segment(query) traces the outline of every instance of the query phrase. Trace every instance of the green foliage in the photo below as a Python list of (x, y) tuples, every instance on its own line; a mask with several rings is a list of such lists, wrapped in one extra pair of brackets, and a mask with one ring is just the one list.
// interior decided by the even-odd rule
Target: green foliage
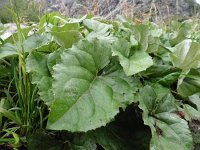
[(12, 15), (9, 10), (10, 9), (12, 9), (14, 5), (15, 12), (17, 12), (20, 17), (21, 17), (23, 21), (31, 21), (35, 22), (39, 20), (39, 18), (44, 12), (44, 10), (46, 6), (46, 2), (42, 0), (40, 3), (35, 2), (35, 0), (10, 0), (12, 1), (6, 0), (8, 1), (3, 2), (3, 6), (1, 6), (0, 11), (0, 22), (5, 23), (9, 23), (13, 21), (12, 16)]
[[(0, 110), (0, 124), (3, 129), (2, 141), (6, 139), (5, 133), (9, 128), (9, 135), (13, 136), (15, 142), (11, 141), (16, 147), (23, 142), (22, 136), (27, 135), (28, 149), (52, 149), (91, 150), (95, 149), (116, 150), (170, 150), (177, 149), (190, 150), (194, 148), (193, 139), (194, 135), (190, 131), (188, 124), (200, 119), (199, 78), (199, 65), (200, 44), (195, 35), (194, 28), (190, 21), (181, 23), (182, 29), (163, 29), (151, 22), (136, 25), (128, 21), (108, 21), (88, 16), (78, 19), (64, 18), (57, 13), (51, 13), (41, 18), (37, 33), (29, 36), (19, 28), (18, 37), (12, 36), (16, 40), (4, 39), (0, 47), (0, 70), (9, 69), (15, 74), (0, 74), (0, 79), (7, 89), (1, 97)], [(12, 130), (6, 125), (11, 120), (16, 130)], [(174, 33), (189, 30), (184, 32), (184, 36)], [(15, 106), (8, 105), (7, 101)], [(18, 137), (13, 133), (19, 133)], [(42, 129), (36, 132), (33, 130)], [(35, 119), (40, 119), (37, 123)], [(11, 62), (11, 68), (8, 67)]]
[(144, 123), (150, 127), (151, 128), (152, 136), (150, 147), (151, 150), (157, 150), (161, 149), (165, 150), (172, 149), (191, 149), (192, 145), (192, 137), (188, 126), (186, 121), (180, 118), (175, 114), (172, 112), (176, 110), (175, 100), (174, 98), (168, 90), (164, 88), (156, 85), (154, 90), (151, 86), (146, 85), (141, 91), (140, 89), (139, 98), (140, 103), (139, 107), (144, 111), (143, 114)]

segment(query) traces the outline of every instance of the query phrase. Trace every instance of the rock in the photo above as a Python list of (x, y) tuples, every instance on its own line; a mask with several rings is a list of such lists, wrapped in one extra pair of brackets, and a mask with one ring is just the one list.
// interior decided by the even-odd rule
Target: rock
[[(167, 17), (180, 14), (181, 17), (189, 17), (193, 15), (194, 13), (194, 7), (199, 7), (197, 3), (193, 2), (196, 0), (141, 0), (46, 0), (47, 4), (47, 12), (58, 11), (69, 17), (78, 17), (84, 15), (88, 13), (93, 13), (94, 15), (98, 15), (106, 17), (108, 19), (112, 19), (116, 17), (118, 15), (123, 15), (129, 17), (141, 19), (146, 19), (150, 17), (153, 21), (162, 21)], [(0, 8), (1, 7), (3, 3), (4, 3), (9, 0), (1, 0), (0, 4)], [(35, 0), (36, 2), (40, 3), (40, 0)]]
[[(187, 17), (191, 16), (193, 12), (192, 12), (194, 5), (194, 1), (192, 0), (178, 0), (178, 8), (177, 5), (177, 0), (155, 0), (154, 4), (152, 0), (92, 0), (62, 0), (62, 3), (58, 1), (54, 2), (52, 1), (54, 0), (49, 0), (53, 4), (50, 8), (52, 9), (48, 11), (62, 10), (56, 5), (58, 5), (62, 6), (64, 3), (65, 11), (67, 8), (67, 15), (70, 17), (78, 17), (90, 12), (96, 15), (104, 16), (109, 19), (114, 18), (119, 14), (126, 15), (124, 16), (130, 17), (134, 17), (142, 19), (148, 18), (150, 14), (150, 9), (151, 11), (151, 18), (155, 21), (162, 21), (167, 17), (169, 17), (175, 14), (179, 14), (183, 17)], [(54, 4), (56, 7), (56, 9), (54, 9)]]
[[(4, 27), (6, 32), (4, 32), (1, 36), (0, 34), (0, 38), (4, 40), (11, 36), (12, 34), (17, 32), (17, 27), (15, 23), (6, 23), (8, 24), (4, 24)], [(23, 24), (22, 24), (20, 25), (22, 29), (26, 27), (29, 27)]]
[[(17, 27), (15, 23), (6, 23), (8, 24), (4, 24), (4, 26), (7, 30), (8, 32), (15, 33), (17, 31)], [(26, 26), (22, 24), (21, 25), (20, 24), (21, 28), (25, 28)]]
[(1, 0), (0, 4), (0, 8), (4, 6), (2, 5), (6, 4), (4, 3), (8, 1), (6, 0)]

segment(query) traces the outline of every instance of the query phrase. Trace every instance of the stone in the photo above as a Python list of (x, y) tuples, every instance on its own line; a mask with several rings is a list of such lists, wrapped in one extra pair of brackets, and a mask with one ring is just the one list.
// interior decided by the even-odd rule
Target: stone
[[(162, 21), (167, 17), (173, 16), (175, 14), (179, 15), (178, 14), (182, 17), (186, 17), (186, 18), (191, 16), (194, 15), (194, 7), (199, 7), (199, 5), (194, 1), (196, 0), (46, 0), (48, 4), (47, 5), (47, 12), (58, 11), (62, 13), (68, 17), (79, 17), (86, 14), (91, 13), (95, 15), (103, 16), (107, 19), (112, 19), (116, 17), (118, 15), (123, 15), (127, 17), (129, 17), (141, 19), (145, 19), (149, 17), (154, 21)], [(0, 9), (3, 4), (4, 3), (9, 0), (1, 0), (0, 5)], [(40, 2), (40, 0), (35, 0), (36, 2)], [(150, 9), (152, 13), (150, 17), (150, 14)], [(178, 3), (178, 8), (177, 6)]]

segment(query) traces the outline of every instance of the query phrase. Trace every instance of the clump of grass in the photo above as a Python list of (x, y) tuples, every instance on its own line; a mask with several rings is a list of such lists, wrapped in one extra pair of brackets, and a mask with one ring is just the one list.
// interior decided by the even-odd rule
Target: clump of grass
[[(16, 13), (14, 4), (11, 0), (11, 5), (13, 9), (8, 9), (10, 12), (13, 20), (16, 24), (18, 32), (17, 33), (17, 41), (13, 36), (14, 44), (17, 47), (18, 57), (13, 57), (6, 60), (1, 60), (4, 64), (9, 66), (10, 75), (9, 76), (9, 83), (5, 83), (0, 89), (6, 94), (1, 95), (4, 97), (0, 99), (0, 146), (2, 142), (10, 144), (14, 148), (20, 147), (23, 142), (26, 142), (26, 138), (22, 137), (27, 137), (33, 132), (37, 129), (40, 129), (44, 127), (44, 123), (45, 119), (44, 116), (46, 109), (46, 107), (39, 97), (37, 93), (37, 86), (31, 83), (31, 76), (27, 73), (26, 68), (26, 60), (25, 62), (26, 56), (25, 50), (23, 44), (25, 39), (22, 30), (20, 26), (20, 18), (17, 11)], [(0, 81), (2, 84), (1, 79), (3, 78), (0, 78)], [(0, 148), (1, 150), (1, 145)]]

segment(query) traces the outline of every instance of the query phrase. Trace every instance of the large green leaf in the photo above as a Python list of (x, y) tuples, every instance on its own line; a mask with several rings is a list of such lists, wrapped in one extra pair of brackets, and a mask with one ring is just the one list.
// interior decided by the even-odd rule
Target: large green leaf
[(191, 122), (193, 120), (199, 120), (200, 118), (200, 92), (198, 93), (197, 93), (191, 96), (189, 96), (189, 100), (197, 107), (195, 108), (188, 104), (184, 104), (183, 106), (183, 109), (185, 113), (185, 118), (189, 121)]
[(189, 96), (189, 100), (192, 102), (196, 105), (198, 111), (199, 110), (200, 112), (200, 92), (198, 93), (197, 93), (193, 95)]
[(65, 31), (59, 32), (53, 31), (52, 34), (54, 38), (54, 39), (59, 45), (64, 47), (65, 48), (69, 48), (75, 43), (79, 41), (82, 37), (82, 36), (78, 31), (72, 30), (70, 31)]
[(88, 133), (91, 138), (95, 140), (94, 141), (103, 147), (104, 150), (129, 150), (131, 149), (127, 144), (125, 141), (125, 140), (122, 139), (111, 130), (108, 128), (99, 128), (101, 129), (97, 129)]
[(39, 91), (38, 93), (43, 101), (49, 106), (50, 105), (51, 105), (54, 99), (52, 88), (52, 78), (47, 76), (45, 76), (41, 77), (41, 78), (37, 84), (38, 86)]
[(191, 122), (191, 121), (196, 119), (197, 121), (200, 117), (200, 111), (197, 110), (191, 106), (187, 104), (183, 105), (183, 110), (182, 111), (184, 112), (184, 116), (186, 120)]
[[(176, 36), (171, 39), (170, 40), (170, 44), (173, 46), (179, 43), (188, 38), (190, 38), (192, 29), (195, 27), (195, 23), (191, 20), (187, 20), (183, 22), (179, 25), (180, 27), (174, 31), (176, 32), (173, 34)], [(179, 24), (176, 22), (174, 22), (174, 24)]]
[(148, 47), (149, 32), (149, 27), (146, 25), (141, 24), (139, 25), (135, 25), (133, 29), (136, 37), (137, 41), (139, 41), (139, 47), (141, 51), (146, 51)]
[(158, 51), (159, 47), (160, 43), (161, 45), (160, 38), (159, 37), (155, 37), (149, 36), (148, 46), (147, 51), (149, 53), (153, 53), (157, 51)]
[(44, 32), (45, 30), (45, 28), (51, 27), (53, 25), (58, 25), (61, 21), (59, 18), (59, 17), (62, 18), (61, 14), (58, 12), (54, 12), (47, 14), (43, 16), (40, 20), (39, 27), (40, 32)]
[(34, 52), (33, 50), (33, 52), (29, 54), (26, 60), (26, 68), (27, 72), (37, 73), (40, 76), (49, 76), (49, 73), (47, 65), (47, 55), (44, 54), (39, 52)]
[(118, 56), (119, 58), (120, 63), (122, 66), (127, 76), (130, 76), (145, 70), (154, 64), (152, 59), (146, 52), (142, 51), (135, 51), (132, 56), (129, 57), (130, 49), (130, 43), (125, 40), (118, 40), (115, 45), (112, 51), (112, 55), (114, 56)]
[(181, 73), (181, 69), (176, 68), (169, 65), (154, 65), (152, 66), (145, 71), (141, 73), (143, 76), (148, 77), (151, 82), (157, 82), (161, 84), (166, 87), (169, 87), (175, 83), (176, 83)]
[(141, 87), (141, 84), (138, 78), (137, 77), (133, 77), (131, 78), (126, 76), (126, 74), (124, 74), (123, 70), (119, 70), (121, 69), (118, 70), (108, 74), (101, 79), (110, 85), (108, 86), (111, 86), (115, 92), (114, 94), (113, 92), (113, 97), (116, 99), (120, 100), (120, 106), (123, 110), (133, 102), (135, 101), (135, 99), (134, 95), (138, 90), (139, 87)]
[(116, 41), (116, 37), (112, 36), (111, 32), (113, 28), (114, 27), (110, 24), (106, 24), (96, 20), (92, 19), (85, 19), (83, 22), (83, 23), (89, 30), (90, 31), (83, 30), (86, 32), (84, 32), (86, 36), (86, 39), (90, 41), (91, 40), (95, 38), (96, 38), (107, 41), (107, 42), (114, 43)]
[[(139, 96), (139, 100), (140, 104), (139, 106), (143, 111), (143, 119), (145, 124), (147, 125), (151, 128), (152, 136), (150, 147), (151, 150), (167, 150), (172, 149), (191, 150), (193, 147), (192, 137), (186, 121), (182, 119), (172, 111), (176, 110), (175, 101), (172, 95), (168, 92), (160, 87), (153, 88), (149, 86), (145, 86), (144, 88), (140, 90)], [(160, 93), (164, 93), (159, 96), (160, 91), (163, 91)]]
[(160, 65), (156, 64), (152, 66), (146, 70), (147, 71), (142, 72), (142, 75), (146, 77), (155, 78), (161, 77), (171, 73), (174, 72), (175, 68), (171, 68), (173, 67), (169, 65)]
[(15, 55), (17, 55), (18, 54), (17, 49), (14, 45), (7, 43), (1, 47), (0, 48), (0, 59), (4, 58), (5, 57), (9, 57)]
[(132, 38), (134, 34), (134, 41), (133, 43), (137, 45), (138, 45), (139, 50), (144, 51), (146, 51), (148, 47), (149, 39), (150, 32), (149, 31), (149, 26), (147, 25), (142, 24), (134, 25), (130, 23), (126, 23), (128, 22), (122, 24), (124, 25), (119, 27), (127, 32), (118, 32), (120, 33), (120, 37), (125, 37), (130, 36), (132, 41), (133, 40)]
[(94, 129), (99, 127), (104, 126), (113, 119), (115, 115), (119, 112), (120, 105), (124, 105), (122, 98), (126, 97), (132, 101), (133, 95), (129, 92), (130, 85), (122, 78), (120, 78), (118, 74), (108, 75), (104, 75), (103, 68), (109, 63), (111, 55), (111, 50), (110, 45), (104, 41), (99, 40), (95, 38), (91, 41), (84, 40), (75, 45), (70, 49), (63, 53), (61, 57), (61, 63), (54, 66), (54, 72), (53, 77), (55, 81), (53, 83), (53, 91), (55, 95), (55, 100), (51, 107), (51, 109), (47, 126), (48, 129), (57, 130), (68, 130), (73, 132), (80, 131), (86, 131)]
[(99, 21), (92, 19), (85, 19), (83, 22), (84, 25), (88, 28), (92, 30), (93, 30), (94, 33), (100, 35), (107, 35), (108, 31), (112, 29), (114, 27), (110, 24), (101, 23), (100, 21)]
[(39, 52), (33, 51), (33, 52), (29, 54), (26, 60), (26, 66), (27, 72), (32, 73), (32, 83), (36, 84), (38, 85), (39, 93), (43, 101), (48, 105), (50, 105), (54, 99), (53, 93), (52, 90), (52, 78), (51, 78), (47, 65), (48, 57), (49, 56)]
[(57, 64), (60, 60), (61, 59), (61, 55), (60, 55), (65, 49), (61, 47), (61, 48), (58, 49), (52, 53), (51, 53), (48, 55), (47, 64), (49, 70), (52, 75), (53, 72), (53, 66)]
[(180, 79), (179, 82), (177, 89), (178, 92), (181, 96), (186, 97), (187, 97), (199, 92), (200, 90), (200, 71), (193, 69), (191, 69), (189, 73), (188, 73), (184, 79)]
[(24, 44), (24, 48), (26, 52), (31, 52), (31, 51), (42, 47), (46, 45), (50, 45), (49, 44), (51, 41), (51, 36), (48, 34), (42, 34), (44, 35), (37, 34), (33, 34), (33, 35), (29, 37), (25, 40), (23, 44)]
[(78, 31), (80, 27), (79, 23), (65, 23), (65, 24), (60, 26), (54, 25), (51, 29), (51, 31), (60, 32), (73, 30), (77, 30)]
[(188, 39), (183, 41), (182, 42), (175, 46), (175, 50), (174, 53), (170, 54), (173, 65), (180, 68), (184, 70), (188, 70), (192, 68), (196, 68), (200, 67), (200, 44), (192, 41), (193, 40)]
[(97, 149), (97, 147), (95, 141), (87, 136), (88, 135), (81, 135), (83, 136), (79, 135), (77, 135), (72, 139), (74, 140), (71, 140), (69, 148), (71, 150), (93, 150)]
[(31, 135), (28, 139), (28, 149), (31, 150), (45, 150), (43, 149), (48, 150), (63, 150), (64, 148), (64, 142), (61, 142), (63, 141), (57, 139), (54, 137), (52, 137), (44, 132), (45, 131), (36, 131), (35, 133)]
[(65, 48), (71, 48), (73, 44), (79, 41), (82, 37), (81, 33), (79, 31), (79, 23), (65, 23), (64, 25), (60, 26), (54, 25), (51, 29), (51, 34), (53, 35), (54, 39), (59, 45), (64, 47)]
[(165, 76), (162, 77), (157, 81), (164, 86), (169, 87), (174, 83), (176, 82), (180, 75), (180, 72), (175, 72), (171, 73)]

